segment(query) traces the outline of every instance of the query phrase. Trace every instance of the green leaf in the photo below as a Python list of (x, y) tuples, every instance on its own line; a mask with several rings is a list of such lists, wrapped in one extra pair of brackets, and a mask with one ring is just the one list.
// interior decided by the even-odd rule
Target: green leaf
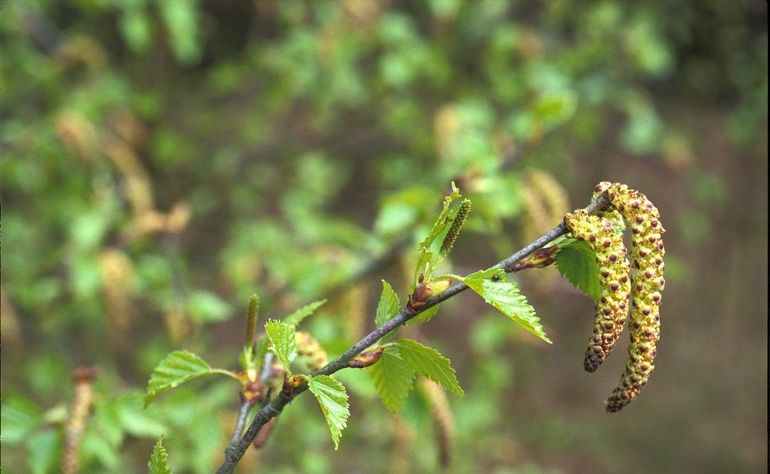
[(443, 208), (433, 225), (432, 229), (425, 239), (418, 245), (418, 260), (415, 272), (415, 283), (420, 273), (428, 273), (424, 276), (428, 278), (433, 266), (437, 263), (441, 256), (437, 250), (432, 248), (439, 237), (448, 230), (452, 222), (450, 216), (452, 203), (462, 196), (453, 181), (451, 184), (452, 192), (444, 198)]
[(308, 382), (308, 388), (315, 396), (325, 417), (327, 423), (335, 446), (335, 451), (338, 447), (342, 431), (346, 427), (346, 423), (349, 416), (349, 408), (348, 397), (344, 385), (340, 382), (326, 375), (311, 377)]
[(426, 323), (430, 321), (440, 309), (440, 305), (437, 304), (425, 310), (409, 322), (409, 323), (413, 323), (417, 324)]
[(376, 311), (375, 321), (375, 325), (379, 327), (389, 320), (400, 311), (401, 305), (398, 296), (392, 288), (390, 284), (384, 280), (382, 280), (382, 284), (383, 288)]
[(218, 374), (226, 375), (240, 381), (237, 375), (229, 371), (221, 369), (213, 369), (210, 365), (197, 355), (185, 350), (172, 351), (153, 371), (148, 382), (146, 393), (144, 396), (144, 403), (145, 407), (151, 403), (154, 398), (162, 392), (173, 388), (185, 382), (205, 375)]
[(28, 454), (29, 472), (32, 474), (44, 474), (54, 472), (61, 460), (62, 456), (62, 435), (60, 430), (45, 429), (36, 432), (29, 436), (25, 443), (25, 447)]
[(298, 309), (289, 315), (283, 318), (283, 322), (290, 325), (296, 326), (306, 318), (314, 313), (316, 309), (323, 305), (328, 300), (324, 299), (317, 301), (313, 302)]
[(446, 388), (457, 396), (463, 396), (464, 392), (457, 379), (454, 370), (451, 366), (449, 359), (445, 357), (435, 349), (423, 345), (411, 339), (400, 339), (396, 344), (403, 359), (417, 374), (427, 377)]
[(137, 391), (132, 391), (119, 395), (113, 402), (113, 408), (117, 423), (128, 433), (136, 437), (156, 438), (168, 430), (166, 426), (146, 411), (142, 409), (141, 394)]
[(198, 321), (206, 323), (211, 322), (219, 322), (227, 320), (231, 314), (231, 306), (215, 294), (205, 291), (194, 291), (187, 300), (187, 308), (192, 318)]
[(520, 292), (516, 284), (507, 280), (505, 272), (501, 269), (494, 268), (477, 272), (463, 278), (462, 281), (483, 298), (488, 303), (535, 335), (539, 337), (546, 342), (551, 343), (547, 336), (536, 314), (534, 309)]
[(168, 454), (162, 443), (163, 439), (162, 436), (155, 445), (152, 454), (148, 463), (148, 467), (150, 474), (171, 474), (172, 472), (168, 465)]
[(415, 375), (414, 370), (403, 360), (401, 355), (397, 348), (393, 346), (389, 346), (384, 351), (379, 361), (366, 369), (372, 379), (384, 406), (392, 412), (396, 413), (412, 388)]
[(42, 422), (42, 416), (38, 408), (31, 402), (26, 399), (14, 397), (3, 401), (2, 409), (0, 412), (0, 429), (2, 432), (2, 440), (4, 444), (15, 444), (21, 441), (34, 429)]
[(556, 256), (556, 264), (559, 272), (577, 288), (584, 293), (596, 300), (601, 296), (600, 269), (596, 261), (595, 253), (588, 243), (584, 241), (573, 240), (573, 241), (561, 247)]
[(286, 370), (290, 373), (290, 364), (296, 355), (297, 349), (295, 330), (293, 325), (281, 321), (269, 320), (264, 327), (268, 338), (271, 344), (270, 348), (274, 353)]

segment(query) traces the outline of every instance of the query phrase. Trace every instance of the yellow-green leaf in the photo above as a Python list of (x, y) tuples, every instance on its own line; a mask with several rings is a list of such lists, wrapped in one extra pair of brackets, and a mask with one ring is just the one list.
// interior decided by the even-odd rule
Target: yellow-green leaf
[(416, 341), (409, 339), (401, 339), (396, 343), (403, 361), (407, 363), (415, 373), (427, 377), (446, 388), (457, 396), (463, 396), (464, 392), (457, 379), (454, 370), (451, 366), (449, 359), (445, 357), (435, 349), (421, 344)]
[(286, 370), (290, 372), (290, 364), (296, 355), (297, 349), (296, 336), (294, 326), (281, 321), (269, 320), (264, 326), (265, 332), (271, 344), (270, 348), (274, 353)]
[(379, 361), (367, 369), (367, 371), (373, 381), (382, 402), (385, 407), (392, 412), (397, 412), (412, 388), (415, 375), (414, 371), (402, 358), (400, 353), (397, 348), (393, 346), (389, 346), (384, 351)]
[(326, 420), (328, 426), (335, 446), (335, 451), (338, 447), (342, 432), (346, 426), (346, 423), (349, 416), (349, 408), (348, 397), (344, 385), (340, 382), (327, 375), (319, 375), (321, 376), (310, 377), (308, 381), (308, 388), (315, 396), (320, 406)]
[(472, 273), (461, 280), (489, 304), (532, 333), (546, 342), (551, 343), (547, 336), (536, 314), (534, 309), (520, 292), (516, 284), (507, 280), (505, 272), (501, 269), (493, 269), (495, 268)]
[(166, 450), (162, 443), (162, 436), (155, 445), (152, 454), (148, 463), (149, 474), (172, 474), (172, 472), (168, 465), (168, 455)]
[(561, 247), (556, 255), (556, 265), (560, 273), (578, 289), (595, 300), (597, 300), (601, 295), (600, 269), (596, 261), (595, 253), (588, 243), (584, 241), (573, 240)]
[(382, 280), (383, 287), (376, 311), (375, 320), (375, 326), (380, 327), (399, 312), (401, 305), (398, 296), (387, 281)]

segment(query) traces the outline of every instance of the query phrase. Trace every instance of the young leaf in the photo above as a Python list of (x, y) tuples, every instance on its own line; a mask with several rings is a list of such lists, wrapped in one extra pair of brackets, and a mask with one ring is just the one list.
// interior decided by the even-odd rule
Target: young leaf
[(186, 350), (179, 350), (171, 353), (154, 369), (149, 379), (146, 392), (144, 396), (144, 405), (145, 407), (158, 395), (162, 392), (168, 390), (188, 381), (205, 375), (218, 374), (226, 375), (240, 381), (239, 377), (235, 373), (221, 369), (214, 369), (200, 357)]
[(162, 436), (155, 445), (152, 454), (148, 463), (148, 467), (150, 474), (173, 474), (168, 465), (168, 454), (162, 443)]
[(336, 451), (338, 447), (342, 432), (346, 426), (346, 423), (349, 416), (349, 408), (348, 397), (344, 385), (340, 382), (326, 375), (321, 375), (309, 378), (308, 383), (308, 388), (315, 396), (319, 404), (327, 422)]
[(584, 293), (596, 300), (601, 296), (600, 270), (593, 250), (587, 242), (583, 241), (572, 240), (571, 242), (561, 247), (559, 251), (556, 255), (556, 264), (559, 272), (577, 288)]
[(296, 336), (294, 326), (281, 321), (270, 320), (264, 325), (265, 332), (271, 344), (271, 349), (284, 367), (289, 372), (290, 364), (296, 355), (297, 349)]
[(413, 384), (415, 374), (413, 369), (403, 360), (397, 348), (390, 346), (385, 349), (379, 361), (366, 369), (372, 379), (384, 406), (393, 413), (397, 412), (411, 389)]
[(451, 367), (449, 359), (445, 357), (435, 349), (423, 345), (411, 339), (400, 339), (396, 344), (403, 359), (417, 374), (427, 377), (446, 388), (457, 396), (463, 396), (464, 393), (456, 377), (454, 369)]
[(378, 328), (399, 312), (401, 305), (398, 296), (392, 288), (390, 284), (384, 280), (382, 280), (383, 288), (376, 311), (375, 324)]
[[(450, 218), (451, 206), (454, 201), (461, 197), (459, 189), (455, 185), (453, 181), (451, 184), (452, 192), (444, 198), (443, 208), (435, 222), (429, 234), (418, 246), (418, 259), (415, 274), (415, 283), (420, 273), (424, 271), (427, 263), (429, 274), (431, 267), (439, 260), (438, 249), (432, 250), (433, 244), (443, 233), (447, 232), (452, 222)], [(424, 276), (429, 277), (429, 275)]]
[(539, 337), (546, 342), (551, 343), (547, 336), (536, 314), (534, 309), (520, 292), (516, 284), (506, 280), (506, 273), (501, 269), (493, 269), (476, 272), (463, 278), (463, 282), (482, 297), (488, 303), (535, 335)]
[(410, 323), (416, 323), (420, 324), (429, 322), (433, 317), (439, 310), (440, 306), (441, 305), (437, 304), (420, 313), (420, 314), (410, 321)]
[(283, 317), (283, 322), (290, 325), (296, 326), (306, 318), (314, 313), (316, 309), (323, 305), (328, 300), (325, 299), (317, 301), (308, 304), (296, 310), (284, 318)]

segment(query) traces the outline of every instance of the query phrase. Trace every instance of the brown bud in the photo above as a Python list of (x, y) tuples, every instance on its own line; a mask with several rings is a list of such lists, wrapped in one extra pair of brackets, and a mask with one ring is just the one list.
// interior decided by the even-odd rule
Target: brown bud
[(384, 347), (379, 347), (374, 349), (363, 352), (352, 359), (348, 363), (348, 367), (353, 368), (363, 368), (368, 367), (378, 362), (382, 355), (384, 351)]

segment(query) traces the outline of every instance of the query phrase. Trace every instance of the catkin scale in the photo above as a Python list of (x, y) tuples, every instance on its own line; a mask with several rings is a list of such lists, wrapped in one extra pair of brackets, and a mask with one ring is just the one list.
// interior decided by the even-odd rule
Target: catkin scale
[(629, 275), (629, 266), (623, 241), (622, 232), (617, 232), (611, 219), (588, 214), (581, 209), (565, 215), (564, 223), (576, 239), (586, 241), (594, 250), (600, 270), (601, 296), (595, 303), (596, 311), (593, 330), (584, 359), (584, 367), (587, 372), (595, 372), (616, 344), (625, 323), (627, 311), (627, 303), (631, 289)]
[(657, 343), (660, 337), (660, 321), (659, 308), (662, 298), (661, 293), (665, 286), (663, 257), (665, 252), (662, 235), (665, 231), (659, 220), (659, 211), (643, 194), (622, 184), (603, 182), (596, 186), (595, 193), (606, 192), (612, 207), (620, 213), (631, 231), (631, 259), (633, 266), (631, 281), (633, 292), (629, 314), (630, 319), (629, 330), (631, 340), (628, 359), (620, 380), (607, 401), (607, 412), (617, 412), (632, 401), (646, 384), (651, 373), (654, 369)]

